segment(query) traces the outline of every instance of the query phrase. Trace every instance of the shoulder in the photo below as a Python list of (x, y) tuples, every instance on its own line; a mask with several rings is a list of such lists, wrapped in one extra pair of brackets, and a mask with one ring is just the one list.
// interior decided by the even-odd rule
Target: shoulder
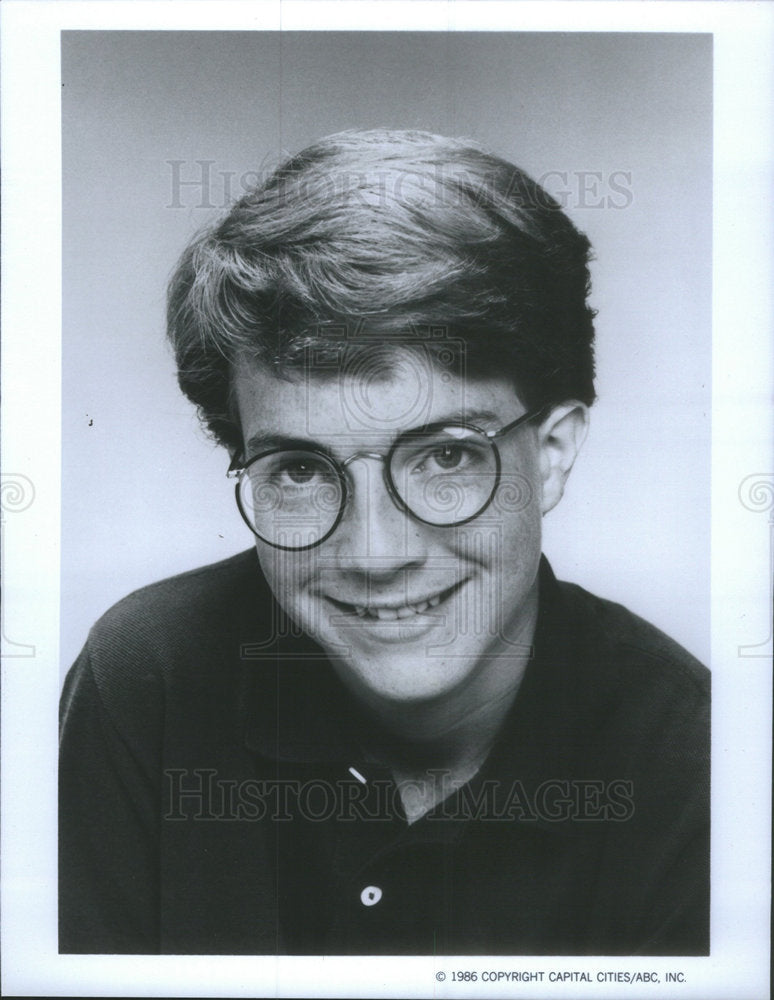
[(241, 611), (247, 603), (252, 603), (259, 614), (262, 579), (254, 550), (249, 550), (214, 564), (188, 571), (154, 583), (134, 591), (111, 607), (95, 624), (89, 633), (88, 646), (93, 656), (119, 648), (125, 651), (141, 648), (146, 652), (151, 648), (168, 654), (224, 634), (235, 627)]
[(558, 586), (564, 604), (583, 638), (602, 654), (615, 657), (620, 670), (632, 675), (644, 670), (654, 679), (679, 687), (701, 699), (709, 696), (710, 687), (710, 672), (701, 662), (661, 630), (620, 604), (597, 596), (572, 583), (559, 582)]
[(94, 684), (104, 704), (117, 710), (146, 698), (152, 690), (160, 693), (177, 685), (206, 686), (209, 679), (228, 675), (229, 664), (238, 659), (239, 644), (270, 628), (272, 602), (268, 588), (262, 576), (254, 549), (219, 562), (174, 576), (136, 590), (115, 604), (93, 625), (82, 653), (69, 675), (64, 694), (79, 684)]
[(260, 573), (255, 551), (251, 549), (210, 565), (193, 569), (140, 588), (120, 600), (101, 617), (94, 628), (97, 632), (120, 630), (128, 625), (134, 630), (139, 627), (146, 631), (162, 626), (168, 628), (178, 622), (187, 625), (195, 617), (217, 613), (242, 594), (246, 587), (254, 587)]
[(560, 703), (569, 723), (595, 759), (603, 759), (611, 765), (635, 766), (646, 772), (672, 776), (671, 784), (687, 782), (692, 774), (705, 784), (709, 755), (710, 719), (710, 673), (695, 657), (659, 629), (620, 604), (596, 596), (574, 584), (552, 581), (550, 607), (547, 623), (551, 652), (562, 666), (552, 669), (551, 697)]

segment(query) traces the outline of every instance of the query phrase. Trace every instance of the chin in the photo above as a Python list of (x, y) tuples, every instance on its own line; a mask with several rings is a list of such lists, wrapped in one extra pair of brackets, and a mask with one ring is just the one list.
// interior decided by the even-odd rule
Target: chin
[(455, 658), (453, 667), (442, 657), (432, 658), (432, 669), (418, 668), (417, 649), (404, 658), (381, 658), (379, 662), (360, 663), (340, 657), (334, 660), (334, 666), (341, 680), (361, 702), (372, 705), (415, 707), (429, 707), (442, 703), (461, 689), (474, 670), (470, 662)]

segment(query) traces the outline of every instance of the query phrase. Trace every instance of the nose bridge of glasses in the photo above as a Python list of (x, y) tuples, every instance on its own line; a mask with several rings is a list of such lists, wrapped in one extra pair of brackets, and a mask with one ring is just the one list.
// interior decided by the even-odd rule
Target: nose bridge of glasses
[[(357, 459), (368, 459), (382, 462), (382, 480), (392, 504), (400, 510), (404, 511), (404, 506), (396, 496), (387, 468), (388, 454), (361, 449), (340, 462), (341, 470), (345, 469)], [(348, 496), (343, 500), (350, 508), (355, 498), (351, 483), (348, 489)], [(370, 475), (365, 480), (367, 494), (370, 490)], [(366, 495), (363, 499), (370, 505), (372, 497)]]
[(345, 468), (358, 458), (366, 458), (374, 460), (378, 460), (382, 462), (386, 462), (386, 454), (363, 450), (359, 450), (340, 462), (342, 468)]
[[(371, 492), (374, 485), (374, 480), (367, 465), (363, 469), (363, 475), (357, 488), (352, 483), (348, 486), (347, 496), (341, 500), (349, 515), (367, 526), (369, 551), (375, 542), (371, 536), (375, 533), (384, 540), (391, 536), (407, 513), (406, 504), (398, 495), (388, 470), (389, 453), (361, 449), (340, 462), (342, 470), (359, 458), (370, 459), (380, 462), (382, 467), (382, 475), (376, 479), (381, 479), (383, 492), (380, 500)], [(392, 510), (392, 516), (387, 512)]]

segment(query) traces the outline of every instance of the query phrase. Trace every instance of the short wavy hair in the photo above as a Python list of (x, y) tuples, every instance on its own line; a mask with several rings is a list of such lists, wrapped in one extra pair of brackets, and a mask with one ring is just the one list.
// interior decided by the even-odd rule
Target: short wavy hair
[[(233, 363), (244, 356), (271, 367), (279, 377), (295, 378), (311, 356), (340, 347), (342, 336), (362, 350), (416, 345), (462, 345), (467, 375), (509, 377), (523, 403), (531, 408), (574, 398), (590, 405), (594, 400), (593, 311), (588, 305), (590, 244), (544, 190), (516, 166), (469, 143), (417, 131), (347, 131), (326, 138), (290, 158), (233, 204), (226, 216), (197, 235), (183, 253), (169, 283), (168, 332), (176, 353), (179, 385), (217, 441), (237, 451), (243, 445), (232, 393)], [(323, 365), (306, 373), (330, 377), (330, 366)]]

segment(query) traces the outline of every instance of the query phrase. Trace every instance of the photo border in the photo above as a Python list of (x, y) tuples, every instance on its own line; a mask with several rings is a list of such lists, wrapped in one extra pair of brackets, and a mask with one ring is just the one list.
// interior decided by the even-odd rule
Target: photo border
[[(686, 981), (667, 995), (654, 985), (626, 986), (628, 997), (675, 996), (758, 1000), (767, 993), (770, 907), (771, 648), (770, 609), (774, 493), (769, 402), (772, 384), (772, 232), (768, 223), (774, 156), (772, 145), (774, 7), (747, 2), (554, 2), (526, 3), (453, 2), (293, 3), (28, 2), (11, 0), (2, 8), (3, 234), (3, 571), (3, 712), (2, 863), (3, 991), (15, 995), (297, 996), (487, 996), (509, 995), (515, 989), (450, 982), (453, 969), (682, 970)], [(59, 32), (72, 29), (277, 30), (391, 30), (398, 24), (410, 30), (585, 31), (710, 31), (714, 34), (715, 86), (712, 517), (713, 790), (712, 949), (709, 958), (479, 957), (460, 963), (451, 957), (371, 958), (272, 956), (58, 956), (56, 949), (56, 720), (59, 689), (59, 537), (61, 362), (61, 174)], [(620, 983), (546, 984), (528, 986), (528, 996), (621, 996)]]

